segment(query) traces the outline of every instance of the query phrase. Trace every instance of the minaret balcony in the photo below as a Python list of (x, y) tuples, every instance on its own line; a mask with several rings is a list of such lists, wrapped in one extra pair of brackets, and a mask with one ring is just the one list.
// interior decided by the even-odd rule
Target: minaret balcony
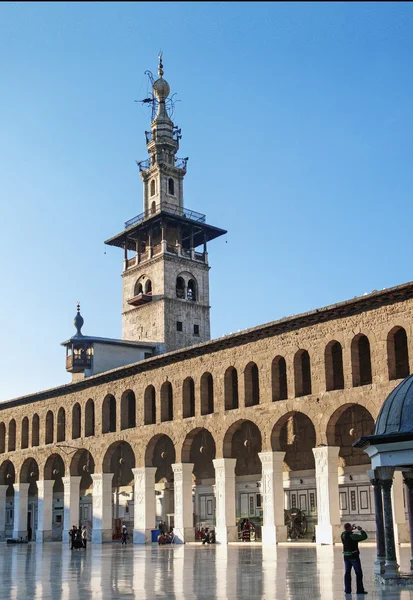
[(86, 369), (90, 369), (92, 365), (92, 356), (86, 353), (81, 353), (80, 355), (74, 354), (68, 355), (66, 358), (66, 370), (73, 373), (77, 373), (82, 372)]
[(149, 293), (141, 293), (127, 300), (127, 304), (134, 306), (140, 306), (147, 303), (152, 301), (152, 294), (151, 292)]
[(160, 244), (155, 245), (151, 248), (147, 248), (146, 251), (141, 253), (139, 257), (136, 255), (126, 260), (124, 270), (127, 271), (138, 265), (142, 264), (155, 257), (164, 254), (179, 256), (202, 263), (208, 264), (208, 256), (206, 252), (198, 252), (192, 249), (187, 248), (183, 248), (179, 246), (161, 242)]

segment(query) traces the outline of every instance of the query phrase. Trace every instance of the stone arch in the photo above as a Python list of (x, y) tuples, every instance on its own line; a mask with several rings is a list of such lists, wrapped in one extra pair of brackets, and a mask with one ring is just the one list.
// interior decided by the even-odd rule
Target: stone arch
[(121, 401), (121, 430), (132, 428), (136, 427), (136, 400), (134, 392), (131, 390), (127, 390), (122, 394)]
[(162, 384), (160, 393), (161, 395), (161, 422), (172, 421), (173, 419), (173, 393), (172, 384), (168, 381), (166, 381)]
[(311, 394), (312, 392), (311, 370), (310, 357), (308, 351), (304, 349), (299, 349), (294, 356), (294, 369), (295, 391), (295, 396), (300, 397)]
[(36, 412), (33, 416), (32, 421), (32, 438), (31, 442), (32, 447), (36, 447), (40, 445), (40, 420), (39, 416)]
[(36, 496), (38, 491), (36, 482), (38, 481), (39, 477), (39, 467), (37, 461), (32, 457), (28, 457), (24, 461), (20, 470), (19, 481), (21, 483), (29, 483), (28, 496)]
[(201, 415), (213, 414), (214, 410), (214, 389), (213, 378), (210, 372), (206, 372), (201, 376), (200, 385), (200, 409)]
[(66, 418), (65, 409), (61, 406), (58, 411), (57, 418), (57, 442), (62, 442), (66, 440)]
[(16, 423), (15, 419), (11, 419), (9, 423), (8, 432), (8, 451), (15, 451), (16, 449)]
[(155, 179), (152, 179), (150, 183), (150, 196), (154, 196), (156, 192), (156, 186)]
[(116, 488), (133, 485), (134, 476), (132, 470), (135, 466), (135, 454), (130, 444), (124, 441), (117, 441), (110, 445), (103, 458), (102, 468), (104, 473), (113, 473), (112, 487)]
[(188, 282), (187, 287), (187, 299), (190, 301), (196, 302), (198, 297), (197, 282), (195, 278), (191, 277)]
[(1, 454), (5, 453), (6, 447), (6, 427), (4, 422), (1, 422), (0, 425), (0, 452)]
[(111, 394), (107, 394), (102, 404), (102, 434), (113, 432), (116, 432), (116, 401), (115, 397)]
[(85, 437), (90, 437), (95, 435), (95, 405), (93, 399), (89, 398), (85, 406)]
[(171, 465), (175, 463), (176, 457), (176, 453), (174, 444), (171, 438), (164, 434), (157, 434), (150, 440), (146, 448), (145, 455), (145, 466), (150, 467), (158, 467), (155, 476), (155, 482), (165, 481), (172, 482), (173, 480), (173, 471)]
[(280, 356), (276, 356), (273, 360), (271, 365), (272, 385), (272, 402), (288, 399), (287, 374), (286, 361), (284, 357)]
[(230, 365), (225, 372), (224, 377), (224, 402), (225, 410), (233, 410), (239, 408), (238, 378), (238, 374), (236, 368)]
[(168, 194), (171, 195), (175, 196), (175, 184), (174, 179), (170, 177), (168, 180)]
[(371, 384), (372, 382), (372, 370), (371, 361), (370, 344), (367, 336), (360, 333), (353, 338), (351, 345), (352, 374), (353, 382), (353, 386), (356, 387)]
[(261, 433), (257, 425), (249, 420), (240, 419), (231, 425), (225, 434), (223, 445), (223, 458), (237, 458), (235, 470), (236, 475), (242, 475), (261, 474), (262, 468), (261, 461), (258, 455), (262, 450), (262, 440)]
[(16, 474), (14, 464), (9, 460), (5, 460), (0, 467), (0, 485), (7, 485), (8, 487), (6, 491), (6, 496), (10, 497), (14, 497), (14, 490), (13, 485), (16, 481)]
[(64, 460), (61, 455), (57, 453), (52, 453), (47, 459), (44, 468), (44, 480), (54, 480), (53, 493), (57, 493), (60, 494), (64, 492), (63, 478), (65, 474), (66, 469)]
[(79, 439), (81, 436), (81, 407), (79, 403), (78, 402), (73, 406), (72, 411), (72, 439)]
[(338, 341), (332, 340), (327, 345), (325, 349), (325, 367), (326, 389), (327, 391), (344, 389), (344, 372), (343, 367), (342, 346)]
[(52, 444), (54, 439), (54, 417), (53, 413), (50, 409), (46, 415), (45, 437), (45, 444)]
[(389, 380), (402, 379), (408, 376), (410, 372), (409, 364), (408, 343), (406, 331), (402, 326), (395, 326), (389, 331), (387, 338), (387, 356), (388, 364)]
[(21, 430), (21, 449), (27, 449), (29, 446), (29, 420), (27, 416), (25, 416), (22, 421)]
[(182, 276), (178, 276), (176, 282), (176, 297), (180, 299), (185, 299), (185, 282)]
[(183, 381), (182, 390), (182, 410), (183, 418), (189, 418), (195, 416), (195, 386), (194, 381), (192, 377), (188, 377)]
[(216, 455), (216, 448), (215, 441), (209, 430), (199, 427), (189, 432), (186, 436), (182, 448), (182, 463), (194, 463), (193, 474), (195, 481), (206, 479), (215, 479), (215, 470), (212, 462)]
[(244, 370), (244, 381), (245, 403), (245, 407), (248, 407), (258, 405), (260, 402), (259, 373), (258, 367), (255, 362), (251, 361), (246, 366)]
[(145, 390), (144, 395), (144, 425), (156, 424), (156, 394), (155, 389), (153, 385), (149, 385)]
[(286, 471), (293, 471), (315, 469), (315, 462), (312, 450), (316, 445), (316, 432), (313, 423), (309, 417), (302, 412), (294, 411), (290, 411), (279, 419), (274, 425), (271, 436), (272, 451), (284, 451), (285, 453), (283, 468)]
[(80, 495), (84, 496), (88, 490), (93, 489), (93, 481), (91, 476), (95, 471), (95, 462), (92, 454), (86, 449), (79, 449), (74, 454), (70, 463), (69, 471), (71, 476), (81, 476), (80, 487)]
[(327, 425), (327, 444), (340, 447), (339, 454), (339, 466), (361, 465), (370, 464), (370, 457), (361, 449), (357, 448), (353, 448), (353, 443), (360, 437), (374, 434), (375, 422), (371, 414), (366, 408), (359, 404), (344, 404), (337, 409), (332, 415)]

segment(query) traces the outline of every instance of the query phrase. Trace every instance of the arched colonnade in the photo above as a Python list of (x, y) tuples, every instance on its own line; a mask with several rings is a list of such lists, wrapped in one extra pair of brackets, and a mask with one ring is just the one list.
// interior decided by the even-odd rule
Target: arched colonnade
[(369, 464), (367, 455), (351, 446), (358, 437), (371, 434), (374, 428), (373, 412), (360, 405), (348, 404), (323, 415), (327, 445), (317, 444), (316, 426), (305, 412), (291, 411), (272, 423), (264, 424), (245, 419), (235, 420), (223, 434), (203, 427), (193, 429), (180, 439), (174, 439), (172, 434), (158, 433), (144, 445), (141, 454), (126, 441), (115, 441), (99, 456), (85, 449), (75, 450), (69, 457), (58, 448), (40, 464), (32, 454), (19, 467), (7, 459), (0, 465), (0, 537), (33, 537), (39, 542), (67, 538), (71, 525), (86, 524), (92, 542), (99, 543), (117, 538), (124, 522), (133, 533), (135, 544), (148, 542), (159, 518), (173, 526), (177, 541), (193, 541), (197, 526), (216, 527), (217, 541), (224, 543), (237, 540), (237, 522), (246, 516), (256, 525), (264, 542), (273, 544), (286, 538), (284, 508), (299, 508), (306, 513), (310, 531), (316, 531), (318, 543), (334, 543), (342, 520), (359, 519), (375, 522), (367, 471)]

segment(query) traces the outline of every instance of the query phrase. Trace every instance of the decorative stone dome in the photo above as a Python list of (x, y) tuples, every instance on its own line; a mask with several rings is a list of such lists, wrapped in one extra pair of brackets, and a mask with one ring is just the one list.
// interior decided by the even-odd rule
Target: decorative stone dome
[(385, 401), (380, 411), (376, 424), (375, 431), (375, 435), (384, 435), (394, 433), (408, 433), (413, 432), (413, 375), (410, 375), (399, 384), (389, 395)]
[(170, 91), (170, 87), (167, 81), (161, 77), (154, 82), (153, 86), (153, 90), (154, 94), (158, 100), (159, 101), (164, 101), (169, 95)]

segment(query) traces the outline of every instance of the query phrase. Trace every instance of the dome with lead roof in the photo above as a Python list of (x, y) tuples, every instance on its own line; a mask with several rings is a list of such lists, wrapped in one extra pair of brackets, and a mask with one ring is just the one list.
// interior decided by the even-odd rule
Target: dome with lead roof
[(410, 375), (399, 384), (387, 397), (380, 411), (376, 424), (374, 435), (381, 435), (401, 433), (413, 433), (413, 375)]

